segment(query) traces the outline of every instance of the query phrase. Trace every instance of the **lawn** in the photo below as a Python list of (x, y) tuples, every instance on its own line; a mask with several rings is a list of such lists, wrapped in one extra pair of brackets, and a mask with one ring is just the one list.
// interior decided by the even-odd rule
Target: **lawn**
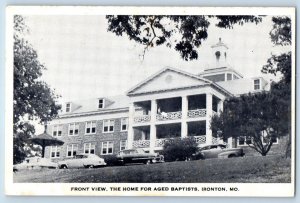
[(19, 171), (14, 174), (14, 182), (40, 183), (49, 182), (53, 182), (70, 183), (74, 182), (87, 183), (142, 183), (192, 183), (287, 183), (291, 181), (291, 160), (283, 158), (279, 156), (268, 156), (264, 157), (246, 157), (227, 159), (213, 159), (182, 162), (170, 162), (147, 165), (135, 165), (108, 167), (89, 169), (52, 169), (30, 170)]

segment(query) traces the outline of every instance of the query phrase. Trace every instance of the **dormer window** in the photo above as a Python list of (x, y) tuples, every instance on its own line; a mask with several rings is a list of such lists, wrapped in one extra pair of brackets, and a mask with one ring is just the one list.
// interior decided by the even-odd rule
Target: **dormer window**
[(260, 90), (260, 79), (255, 79), (254, 82), (254, 90)]
[(98, 109), (103, 109), (104, 107), (105, 102), (104, 99), (99, 99), (98, 102)]
[(71, 112), (71, 103), (66, 103), (66, 113)]

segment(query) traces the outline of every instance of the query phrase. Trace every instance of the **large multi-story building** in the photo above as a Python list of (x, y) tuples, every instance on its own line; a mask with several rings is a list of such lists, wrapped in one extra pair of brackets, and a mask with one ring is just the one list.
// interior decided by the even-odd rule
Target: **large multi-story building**
[[(66, 103), (58, 119), (53, 120), (47, 129), (49, 134), (64, 141), (64, 146), (54, 146), (46, 148), (46, 157), (55, 158), (67, 158), (79, 153), (94, 153), (101, 156), (112, 154), (126, 148), (141, 148), (151, 152), (161, 150), (166, 140), (176, 137), (193, 137), (199, 145), (218, 143), (218, 139), (213, 136), (210, 127), (210, 120), (213, 115), (223, 109), (223, 102), (226, 97), (265, 90), (269, 89), (269, 84), (262, 77), (250, 78), (245, 78), (227, 64), (228, 48), (220, 39), (218, 43), (211, 47), (216, 62), (213, 68), (208, 69), (196, 75), (169, 67), (163, 69), (140, 83), (128, 91), (126, 95), (111, 97), (99, 96), (99, 98), (81, 101), (74, 101)], [(245, 145), (246, 139), (235, 140), (229, 138), (226, 142), (230, 148), (237, 145)]]

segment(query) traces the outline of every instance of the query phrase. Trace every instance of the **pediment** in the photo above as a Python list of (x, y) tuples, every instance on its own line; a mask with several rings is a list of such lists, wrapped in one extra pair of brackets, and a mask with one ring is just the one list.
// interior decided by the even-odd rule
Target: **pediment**
[(178, 70), (170, 68), (166, 68), (155, 74), (138, 85), (130, 90), (129, 89), (128, 95), (141, 94), (151, 92), (166, 91), (171, 90), (191, 87), (204, 85), (210, 83), (209, 81), (203, 78)]

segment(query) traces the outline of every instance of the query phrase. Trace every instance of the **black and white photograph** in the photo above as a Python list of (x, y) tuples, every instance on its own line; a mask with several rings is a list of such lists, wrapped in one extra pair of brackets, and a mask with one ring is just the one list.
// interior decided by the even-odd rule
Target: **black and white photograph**
[(89, 195), (112, 196), (271, 196), (289, 197), (294, 196), (295, 170), (295, 8), (176, 7), (48, 7), (44, 6), (22, 7), (12, 6), (7, 8), (6, 35), (6, 111), (5, 120), (6, 158), (5, 175), (6, 193), (12, 195)]

